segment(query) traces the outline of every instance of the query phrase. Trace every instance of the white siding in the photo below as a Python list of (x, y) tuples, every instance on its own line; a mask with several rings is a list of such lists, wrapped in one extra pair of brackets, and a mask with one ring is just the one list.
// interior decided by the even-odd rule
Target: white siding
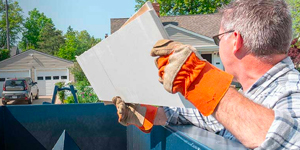
[(224, 68), (219, 55), (218, 53), (214, 53), (212, 56), (213, 59), (212, 64), (218, 68), (222, 70), (224, 70)]

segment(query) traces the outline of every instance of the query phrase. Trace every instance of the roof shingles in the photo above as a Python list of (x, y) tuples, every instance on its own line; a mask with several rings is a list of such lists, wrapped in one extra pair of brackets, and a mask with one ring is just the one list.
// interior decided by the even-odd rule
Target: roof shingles
[[(185, 29), (204, 36), (211, 37), (217, 34), (218, 34), (219, 28), (220, 28), (221, 16), (220, 14), (208, 14), (206, 15), (190, 15), (172, 16), (168, 16), (160, 17), (161, 20), (164, 26), (171, 24)], [(111, 34), (118, 30), (127, 20), (129, 18), (112, 18), (111, 21)]]

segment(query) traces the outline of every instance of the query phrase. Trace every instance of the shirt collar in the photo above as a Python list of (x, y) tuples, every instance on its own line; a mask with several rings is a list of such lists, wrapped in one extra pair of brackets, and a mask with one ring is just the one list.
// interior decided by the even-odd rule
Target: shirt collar
[[(248, 97), (251, 99), (253, 99), (259, 94), (271, 83), (279, 77), (287, 72), (292, 69), (294, 69), (294, 65), (290, 57), (286, 57), (286, 58), (279, 62), (268, 71), (261, 77), (245, 92), (242, 91), (242, 87), (240, 91), (241, 92), (242, 92)], [(258, 88), (259, 87), (261, 88)]]

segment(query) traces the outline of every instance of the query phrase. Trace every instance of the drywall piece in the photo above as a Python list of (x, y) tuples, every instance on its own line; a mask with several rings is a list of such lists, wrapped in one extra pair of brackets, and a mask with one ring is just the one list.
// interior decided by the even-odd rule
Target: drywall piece
[(147, 2), (133, 15), (123, 24), (121, 28), (125, 26), (133, 20), (134, 20), (138, 17), (140, 16), (147, 11), (152, 10), (154, 9), (151, 3), (152, 2), (147, 1), (149, 2)]
[(145, 12), (114, 33), (80, 56), (77, 59), (100, 100), (110, 101), (113, 96), (120, 95), (124, 101), (128, 103), (135, 103), (156, 105), (163, 106), (188, 107), (193, 107), (193, 105), (177, 94), (169, 94), (158, 81), (158, 70), (155, 65), (155, 58), (150, 56), (150, 52), (154, 44), (161, 39), (168, 39), (168, 36), (154, 10), (145, 11)]
[(77, 60), (82, 69), (98, 97), (100, 99), (110, 100), (112, 95), (118, 95), (118, 93), (116, 92), (114, 87), (106, 73), (101, 63), (93, 50), (96, 47), (92, 47), (91, 49), (84, 53), (79, 57), (77, 57)]

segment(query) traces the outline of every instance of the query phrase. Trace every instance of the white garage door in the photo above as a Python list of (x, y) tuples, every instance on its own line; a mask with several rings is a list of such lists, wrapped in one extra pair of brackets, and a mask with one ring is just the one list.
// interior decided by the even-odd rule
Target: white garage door
[(10, 70), (6, 70), (4, 71), (0, 71), (0, 98), (2, 95), (3, 88), (3, 84), (6, 78), (13, 78), (26, 77), (30, 77), (30, 71), (28, 70), (20, 70), (16, 71)]
[(68, 82), (69, 80), (68, 70), (66, 69), (58, 69), (56, 70), (36, 70), (36, 80), (38, 84), (37, 83), (39, 90), (39, 95), (52, 95), (54, 89), (55, 83), (63, 81)]

